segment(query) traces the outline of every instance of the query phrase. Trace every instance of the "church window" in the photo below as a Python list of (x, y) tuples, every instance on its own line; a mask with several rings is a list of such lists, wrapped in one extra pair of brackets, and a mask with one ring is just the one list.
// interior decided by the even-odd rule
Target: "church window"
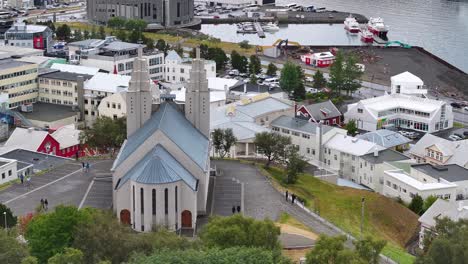
[(132, 193), (133, 199), (132, 198), (133, 201), (133, 211), (135, 214), (135, 188), (133, 185), (133, 195)]
[(175, 190), (175, 211), (177, 214), (178, 210), (178, 188), (176, 185)]
[(165, 200), (165, 213), (167, 216), (168, 212), (168, 190), (166, 187), (164, 192)]
[(143, 216), (144, 212), (144, 192), (143, 188), (140, 188), (140, 201), (141, 213)]
[(155, 215), (156, 215), (156, 191), (154, 188), (152, 191), (152, 214)]

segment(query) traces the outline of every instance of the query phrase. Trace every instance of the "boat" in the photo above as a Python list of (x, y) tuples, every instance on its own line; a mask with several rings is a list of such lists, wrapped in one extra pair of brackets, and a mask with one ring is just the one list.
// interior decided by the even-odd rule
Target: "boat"
[(360, 29), (359, 24), (355, 18), (350, 15), (346, 18), (344, 22), (344, 27), (346, 31), (352, 34), (356, 34), (360, 32)]
[(374, 37), (373, 33), (366, 29), (362, 31), (361, 32), (361, 41), (365, 43), (373, 43), (374, 41)]
[(269, 32), (279, 31), (280, 28), (275, 23), (269, 22), (269, 23), (262, 26), (263, 30)]
[(387, 34), (388, 32), (388, 28), (385, 24), (383, 18), (379, 17), (374, 18), (372, 17), (371, 17), (368, 22), (367, 26), (368, 30), (374, 34), (374, 35), (383, 40), (388, 40)]

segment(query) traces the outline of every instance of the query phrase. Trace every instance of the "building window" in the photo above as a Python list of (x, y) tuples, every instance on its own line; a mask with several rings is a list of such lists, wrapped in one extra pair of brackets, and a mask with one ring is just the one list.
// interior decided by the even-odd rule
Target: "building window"
[(164, 200), (165, 204), (165, 213), (167, 216), (168, 212), (168, 190), (166, 187), (164, 192), (165, 202)]
[(156, 190), (154, 189), (152, 189), (152, 215), (156, 215)]
[(133, 205), (133, 212), (135, 215), (135, 186), (133, 186), (132, 195), (133, 200), (132, 198)]
[(357, 110), (358, 113), (363, 113), (363, 109), (359, 108)]
[(140, 188), (140, 205), (141, 213), (143, 216), (144, 212), (144, 192), (143, 188)]
[(12, 175), (12, 171), (10, 169), (8, 172), (8, 176), (11, 176)]
[(175, 190), (175, 211), (177, 214), (178, 210), (178, 188), (176, 185)]
[(337, 155), (335, 153), (334, 157), (334, 160), (337, 160)]
[(311, 153), (309, 152), (311, 152), (309, 147), (306, 148), (306, 153), (309, 154)]

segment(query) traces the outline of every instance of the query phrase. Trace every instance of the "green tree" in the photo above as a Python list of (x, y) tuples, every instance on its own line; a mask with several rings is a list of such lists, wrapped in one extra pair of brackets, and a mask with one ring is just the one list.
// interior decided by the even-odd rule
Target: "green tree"
[(157, 50), (164, 52), (165, 55), (167, 55), (167, 53), (170, 47), (169, 46), (163, 39), (158, 39), (155, 46)]
[(214, 147), (217, 154), (222, 158), (224, 158), (230, 151), (231, 147), (235, 144), (237, 140), (233, 133), (233, 129), (227, 128), (229, 129), (215, 129), (212, 133), (213, 148)]
[(312, 250), (307, 253), (306, 258), (306, 264), (338, 264), (338, 258), (340, 254), (344, 249), (344, 243), (346, 240), (346, 236), (338, 236), (332, 237), (321, 235), (317, 241), (315, 245)]
[(77, 225), (83, 222), (89, 221), (89, 210), (79, 210), (75, 207), (71, 206), (57, 206), (54, 212), (39, 215), (33, 218), (26, 231), (26, 237), (32, 255), (38, 258), (40, 263), (44, 263), (51, 257), (58, 253), (62, 252), (66, 247), (70, 247), (73, 241), (73, 234)]
[(239, 41), (239, 46), (243, 49), (250, 49), (251, 47), (251, 45), (250, 45), (248, 40), (244, 40), (240, 42)]
[(250, 57), (249, 68), (251, 74), (260, 74), (262, 72), (261, 63), (259, 57), (255, 55), (251, 55)]
[(127, 20), (121, 17), (113, 17), (108, 20), (107, 25), (109, 28), (116, 29), (121, 29), (125, 28), (126, 21)]
[(233, 68), (239, 70), (239, 72), (244, 73), (248, 72), (247, 71), (248, 61), (246, 57), (241, 55), (236, 51), (234, 49), (231, 54), (231, 64)]
[(336, 56), (335, 60), (331, 66), (330, 67), (330, 71), (329, 75), (330, 77), (328, 85), (329, 87), (335, 94), (340, 95), (342, 90), (344, 90), (345, 77), (344, 68), (344, 58), (343, 53), (339, 52)]
[(357, 122), (353, 119), (354, 120), (349, 120), (349, 122), (345, 125), (345, 129), (346, 129), (348, 134), (352, 136), (355, 136), (357, 133), (358, 129), (356, 123)]
[(96, 26), (96, 25), (93, 24), (91, 28), (90, 37), (90, 38), (95, 39), (98, 37), (97, 35)]
[(181, 45), (179, 44), (174, 47), (174, 51), (176, 51), (176, 52), (179, 56), (183, 57), (184, 55), (183, 56), (184, 51)]
[(5, 221), (4, 215), (6, 211), (6, 215), (7, 227), (10, 228), (16, 226), (17, 222), (17, 217), (13, 215), (13, 214), (10, 208), (5, 205), (1, 203), (0, 204), (0, 227), (5, 228)]
[(280, 84), (281, 89), (293, 95), (296, 100), (300, 100), (305, 98), (304, 74), (300, 66), (294, 64), (288, 61), (284, 65), (281, 71)]
[(285, 163), (286, 167), (286, 175), (287, 173), (286, 182), (288, 184), (292, 184), (296, 183), (297, 179), (299, 173), (302, 173), (307, 165), (307, 163), (304, 159), (299, 153), (298, 148), (292, 145), (291, 145), (287, 147), (286, 155), (286, 159)]
[(153, 39), (151, 38), (144, 37), (144, 40), (143, 41), (146, 46), (147, 49), (152, 50), (155, 48), (155, 43)]
[[(22, 259), (28, 256), (28, 252), (27, 247), (19, 242), (16, 238), (17, 235), (16, 232), (12, 231), (5, 232), (4, 230), (0, 230), (0, 257), (1, 263), (20, 263)], [(1, 216), (3, 217), (3, 213)]]
[(432, 195), (428, 196), (424, 201), (424, 203), (423, 210), (424, 212), (427, 211), (438, 198), (436, 196)]
[(287, 146), (291, 144), (291, 138), (286, 136), (281, 135), (277, 133), (266, 132), (262, 132), (255, 135), (254, 143), (258, 151), (264, 155), (267, 159), (266, 167), (268, 167), (272, 161), (281, 161), (284, 157)]
[(125, 24), (125, 28), (130, 31), (136, 31), (142, 33), (146, 28), (148, 24), (145, 20), (141, 19), (128, 19)]
[(373, 239), (373, 238), (369, 236), (364, 239), (353, 242), (355, 246), (355, 250), (358, 255), (369, 264), (378, 264), (380, 259), (380, 254), (387, 242), (385, 240), (381, 240)]
[(29, 256), (21, 260), (21, 264), (37, 264), (39, 263), (37, 258), (32, 256)]
[(278, 238), (280, 234), (280, 229), (270, 220), (256, 220), (252, 218), (244, 216), (240, 214), (236, 214), (229, 217), (220, 217), (216, 216), (211, 218), (206, 226), (201, 230), (200, 237), (202, 244), (209, 248), (217, 248), (224, 249), (239, 246), (251, 247), (272, 250), (279, 250), (280, 246)]
[(266, 75), (271, 76), (276, 76), (277, 74), (278, 69), (276, 65), (272, 63), (269, 63), (267, 67), (267, 70)]
[(128, 34), (128, 38), (127, 40), (132, 43), (138, 43), (143, 40), (142, 39), (141, 36), (142, 36), (141, 32), (134, 30), (133, 30)]
[(158, 251), (149, 256), (141, 255), (143, 254), (134, 255), (128, 264), (144, 264), (163, 263), (168, 264), (191, 263), (204, 263), (208, 264), (235, 263), (258, 264), (288, 264), (293, 262), (288, 259), (275, 252), (258, 248), (238, 247), (231, 247), (233, 248), (221, 249), (215, 248), (204, 250), (167, 251), (169, 250)]
[(250, 76), (249, 81), (251, 84), (257, 84), (257, 82), (258, 80), (256, 75), (252, 73)]
[(73, 37), (72, 37), (74, 41), (79, 41), (83, 39), (83, 35), (81, 30), (79, 29), (75, 29), (73, 33)]
[(71, 36), (71, 31), (70, 27), (66, 24), (63, 24), (57, 28), (56, 33), (56, 37), (61, 40), (68, 41), (70, 40)]
[(314, 88), (322, 88), (326, 87), (327, 83), (327, 82), (322, 73), (320, 70), (317, 70), (315, 74), (313, 76), (313, 84)]
[(421, 214), (423, 211), (424, 202), (422, 197), (417, 194), (412, 198), (412, 199), (409, 205), (408, 206), (409, 209), (413, 211), (413, 212), (417, 214)]
[(84, 264), (84, 256), (82, 252), (80, 250), (72, 248), (65, 248), (63, 252), (55, 254), (53, 257), (49, 258), (48, 263), (49, 264)]
[(100, 26), (99, 29), (99, 38), (101, 39), (105, 39), (106, 37), (105, 27), (104, 26)]
[(126, 138), (126, 119), (125, 117), (114, 119), (104, 116), (99, 116), (96, 120), (92, 127), (84, 130), (80, 133), (80, 138), (82, 142), (87, 144), (92, 147), (96, 147), (105, 149), (108, 148), (115, 148), (120, 147)]
[(88, 30), (84, 30), (83, 33), (83, 39), (90, 39), (90, 32)]
[(128, 36), (126, 31), (121, 29), (119, 30), (118, 30), (116, 34), (116, 38), (122, 41), (126, 41)]
[(348, 55), (346, 58), (346, 62), (344, 68), (344, 76), (345, 80), (344, 85), (344, 89), (349, 96), (351, 94), (361, 87), (361, 83), (358, 79), (362, 76), (363, 73), (357, 65), (357, 59), (352, 55)]
[(354, 56), (350, 55), (346, 57), (342, 52), (338, 52), (338, 53), (334, 62), (330, 67), (330, 79), (328, 85), (332, 90), (336, 94), (340, 95), (342, 91), (346, 91), (347, 95), (351, 93), (358, 89), (361, 85), (358, 79), (362, 76), (362, 72), (356, 65), (357, 60)]
[(202, 54), (201, 52), (202, 58), (215, 61), (217, 70), (224, 70), (226, 65), (229, 60), (229, 59), (223, 49), (222, 49), (218, 47), (209, 47), (206, 56), (203, 56), (203, 52)]

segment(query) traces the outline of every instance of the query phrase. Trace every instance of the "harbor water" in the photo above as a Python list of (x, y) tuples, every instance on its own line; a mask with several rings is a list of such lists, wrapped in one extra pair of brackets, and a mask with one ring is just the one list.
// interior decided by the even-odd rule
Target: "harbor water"
[[(325, 7), (329, 10), (334, 10), (359, 13), (369, 17), (383, 17), (390, 30), (388, 36), (390, 40), (397, 40), (415, 46), (420, 46), (464, 71), (468, 73), (468, 0), (455, 1), (439, 0), (414, 0), (410, 1), (396, 0), (296, 0), (294, 2), (301, 5), (313, 5), (317, 7)], [(270, 45), (278, 39), (288, 39), (304, 45), (360, 45), (361, 43), (358, 36), (350, 36), (344, 30), (342, 24), (331, 25), (323, 24), (310, 25), (305, 24), (281, 25), (279, 31), (272, 33), (266, 33), (266, 38), (260, 39), (256, 34), (236, 34), (236, 25), (202, 25), (202, 32), (226, 41), (235, 42), (246, 40), (253, 44)], [(277, 5), (289, 3), (293, 1), (277, 0)]]

